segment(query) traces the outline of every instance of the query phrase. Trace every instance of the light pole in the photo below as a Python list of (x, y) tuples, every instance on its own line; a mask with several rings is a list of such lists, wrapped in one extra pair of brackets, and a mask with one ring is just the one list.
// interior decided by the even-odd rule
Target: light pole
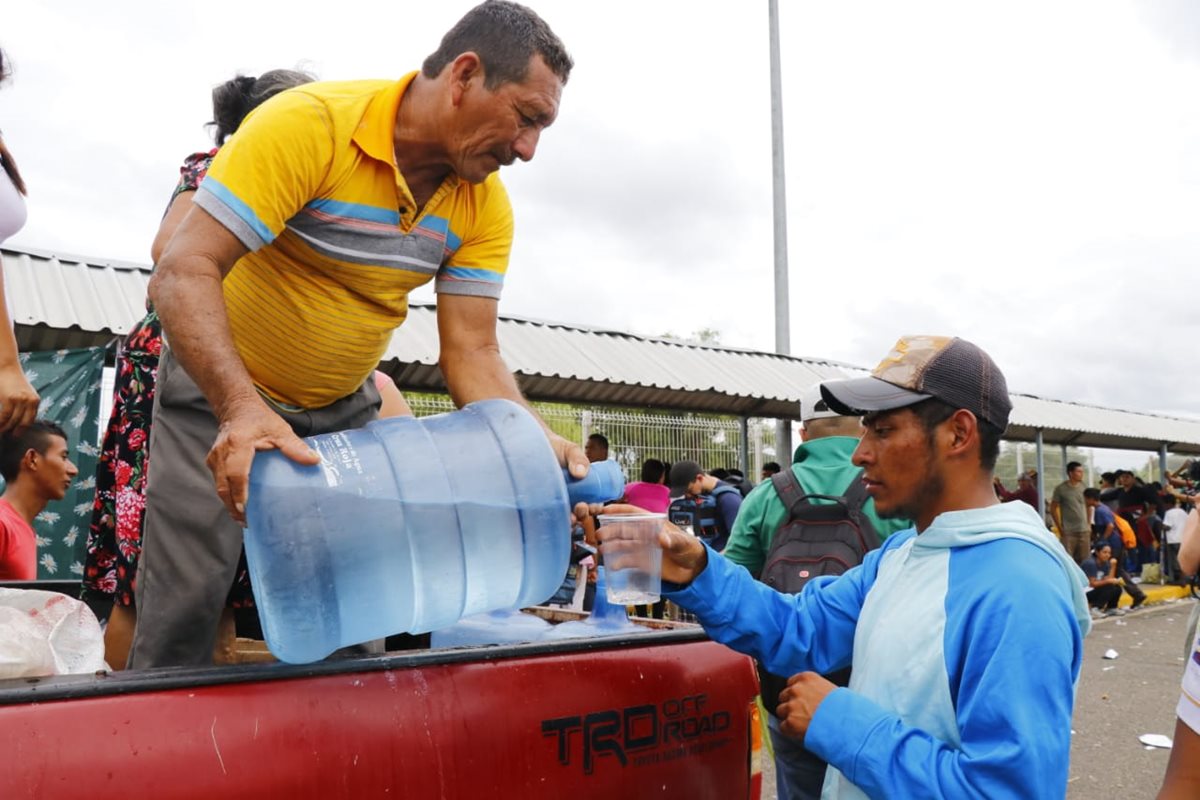
[[(779, 35), (778, 30), (778, 0), (768, 0), (769, 12), (769, 47), (770, 59), (773, 183), (774, 279), (775, 318), (775, 347), (777, 354), (790, 355), (790, 333), (786, 202)], [(782, 419), (777, 421), (776, 439), (778, 460), (785, 465), (791, 462), (791, 422)]]

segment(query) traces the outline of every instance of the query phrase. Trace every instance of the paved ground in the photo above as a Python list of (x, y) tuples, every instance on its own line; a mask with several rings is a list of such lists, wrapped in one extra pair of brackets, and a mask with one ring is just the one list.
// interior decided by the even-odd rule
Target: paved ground
[[(1141, 733), (1158, 733), (1173, 736), (1176, 706), (1184, 664), (1186, 627), (1194, 602), (1189, 600), (1169, 603), (1098, 622), (1085, 643), (1085, 657), (1076, 704), (1068, 800), (1117, 797), (1126, 800), (1155, 797), (1170, 753), (1166, 750), (1146, 750), (1137, 739)], [(1120, 654), (1114, 661), (1102, 657), (1109, 648)]]
[[(1169, 750), (1146, 750), (1137, 739), (1142, 733), (1158, 733), (1173, 736), (1176, 705), (1184, 663), (1186, 627), (1194, 602), (1186, 600), (1166, 603), (1129, 613), (1124, 617), (1099, 620), (1087, 640), (1076, 705), (1067, 800), (1093, 800), (1102, 799), (1139, 800), (1155, 798), (1167, 761)], [(765, 758), (763, 800), (776, 800), (773, 769), (769, 758)], [(1102, 658), (1109, 648), (1119, 653), (1115, 661)]]

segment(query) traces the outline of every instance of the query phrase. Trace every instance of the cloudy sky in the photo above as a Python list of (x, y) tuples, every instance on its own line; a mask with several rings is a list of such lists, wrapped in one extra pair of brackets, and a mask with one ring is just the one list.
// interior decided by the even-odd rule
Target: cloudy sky
[[(1200, 378), (1191, 357), (1200, 338), (1196, 265), (1200, 257), (1200, 7), (1186, 0), (1007, 0), (988, 3), (782, 0), (781, 17), (793, 353), (871, 366), (904, 333), (950, 333), (974, 340), (994, 355), (1015, 391), (1134, 410), (1195, 414)], [(501, 309), (507, 313), (652, 334), (718, 329), (724, 345), (773, 350), (773, 267), (767, 3), (541, 0), (533, 4), (563, 38), (577, 61), (556, 125), (543, 136), (537, 159), (504, 171), (517, 214), (517, 239)], [(326, 2), (19, 2), (6, 13), (0, 42), (16, 65), (16, 77), (0, 91), (0, 126), (30, 185), (30, 224), (9, 244), (143, 263), (183, 155), (206, 147), (211, 87), (236, 73), (302, 65), (326, 79), (398, 76), (417, 65), (471, 2), (414, 3), (358, 1), (340, 12)]]

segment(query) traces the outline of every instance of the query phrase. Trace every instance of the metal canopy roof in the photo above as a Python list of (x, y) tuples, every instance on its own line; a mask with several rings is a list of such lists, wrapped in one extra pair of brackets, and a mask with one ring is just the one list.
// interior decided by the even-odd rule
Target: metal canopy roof
[(1041, 427), (1045, 444), (1156, 451), (1165, 443), (1171, 453), (1200, 455), (1200, 420), (1117, 410), (1082, 404), (1051, 400), (1030, 395), (1012, 394), (1014, 409), (1004, 438), (1014, 441), (1035, 441), (1037, 429)]
[[(807, 387), (823, 379), (841, 377), (854, 368), (834, 362), (723, 348), (694, 346), (672, 341), (503, 316), (497, 332), (506, 362), (514, 370), (526, 395), (532, 399), (566, 402), (597, 403), (634, 407), (648, 406), (689, 411), (765, 417), (795, 418), (798, 411), (798, 387)], [(393, 338), (384, 363), (401, 386), (441, 391), (445, 387), (436, 365), (438, 350), (435, 306), (413, 306), (401, 332)]]
[(146, 288), (151, 269), (143, 265), (107, 260), (85, 259), (32, 250), (2, 247), (1, 252), (8, 305), (16, 328), (19, 348), (24, 351), (50, 350), (104, 345), (128, 331), (145, 313)]
[[(793, 357), (731, 348), (692, 345), (621, 332), (502, 316), (498, 331), (502, 351), (528, 398), (547, 401), (602, 404), (734, 415), (796, 419), (802, 391), (820, 380), (863, 374), (863, 369), (831, 360)], [(78, 258), (41, 251), (1, 247), (6, 286), (21, 350), (44, 350), (101, 345), (124, 333), (142, 316), (150, 267), (126, 262)], [(1175, 453), (1200, 454), (1200, 420), (1130, 412), (1014, 394), (1014, 410), (1006, 439), (1033, 442), (1039, 427), (1047, 444), (1157, 451), (1164, 442)], [(382, 365), (404, 390), (444, 391), (437, 364), (438, 346), (435, 306), (412, 305), (406, 325), (393, 337)]]

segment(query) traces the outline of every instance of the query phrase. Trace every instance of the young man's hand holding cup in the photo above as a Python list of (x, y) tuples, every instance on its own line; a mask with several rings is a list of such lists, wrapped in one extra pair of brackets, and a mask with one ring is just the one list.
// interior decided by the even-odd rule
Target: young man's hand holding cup
[[(698, 538), (688, 535), (665, 519), (658, 533), (658, 542), (663, 552), (661, 574), (663, 580), (678, 584), (688, 584), (707, 567), (707, 550)], [(632, 557), (633, 543), (622, 537), (623, 526), (609, 526), (607, 530), (603, 525), (597, 531), (606, 565), (620, 570), (622, 558)], [(650, 513), (635, 506), (622, 504), (606, 505), (594, 504), (590, 506), (580, 503), (574, 509), (575, 516), (580, 519), (590, 514), (610, 516), (629, 515), (644, 515)]]

